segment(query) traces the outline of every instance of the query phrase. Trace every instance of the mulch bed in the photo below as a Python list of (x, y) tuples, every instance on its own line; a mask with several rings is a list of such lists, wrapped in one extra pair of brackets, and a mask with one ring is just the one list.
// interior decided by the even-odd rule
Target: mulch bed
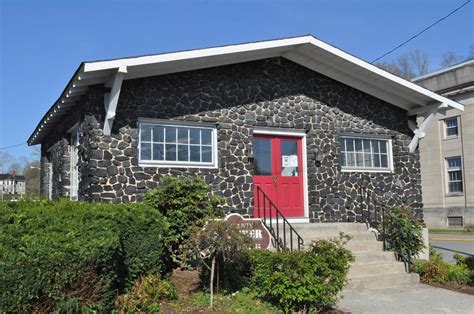
[(441, 284), (435, 283), (429, 283), (429, 285), (440, 288), (442, 288), (450, 290), (457, 292), (466, 294), (470, 295), (474, 295), (474, 286), (464, 285), (457, 284), (451, 283), (445, 283)]

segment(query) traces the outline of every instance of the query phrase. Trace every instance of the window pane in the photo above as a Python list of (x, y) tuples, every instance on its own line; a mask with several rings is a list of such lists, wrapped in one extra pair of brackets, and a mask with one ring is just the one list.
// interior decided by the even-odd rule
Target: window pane
[(212, 151), (211, 146), (202, 146), (202, 162), (212, 162)]
[(381, 167), (386, 167), (384, 168), (388, 167), (388, 160), (387, 155), (381, 155)]
[(463, 192), (462, 182), (450, 182), (448, 186), (449, 190), (449, 192)]
[(166, 160), (175, 161), (176, 161), (176, 145), (174, 144), (167, 144), (166, 147)]
[(346, 150), (349, 151), (354, 151), (353, 139), (345, 139), (346, 143)]
[(457, 118), (449, 118), (451, 119), (447, 119), (445, 120), (447, 128), (448, 127), (453, 127), (457, 126)]
[(449, 181), (461, 181), (462, 179), (462, 173), (459, 169), (458, 171), (450, 171), (448, 172), (449, 176)]
[(200, 162), (200, 147), (198, 146), (190, 146), (190, 161), (199, 162)]
[(177, 128), (173, 127), (166, 127), (166, 142), (169, 143), (176, 143), (176, 136)]
[(153, 129), (153, 141), (156, 142), (164, 142), (164, 127), (160, 126), (154, 126)]
[(212, 131), (208, 129), (202, 129), (201, 132), (201, 136), (202, 144), (205, 145), (211, 145), (211, 133)]
[(372, 149), (374, 153), (378, 153), (380, 152), (379, 147), (379, 141), (375, 140), (370, 141), (372, 142)]
[(178, 143), (187, 144), (188, 142), (188, 128), (178, 128)]
[(359, 167), (364, 167), (363, 160), (363, 154), (361, 153), (356, 153), (356, 166)]
[(453, 127), (451, 128), (447, 128), (446, 130), (447, 136), (454, 136), (458, 135), (458, 129), (457, 127)]
[(354, 167), (355, 165), (355, 153), (351, 152), (347, 153), (347, 166), (350, 167)]
[(153, 160), (164, 160), (164, 145), (162, 144), (153, 144)]
[(152, 126), (148, 125), (140, 125), (140, 129), (141, 135), (140, 133), (141, 139), (141, 141), (150, 141), (151, 139), (151, 132)]
[(448, 160), (448, 168), (454, 168), (461, 167), (461, 159), (460, 157), (456, 157), (454, 158), (450, 158), (446, 159)]
[(342, 152), (340, 155), (340, 159), (342, 167), (343, 166), (347, 166), (347, 163), (346, 156), (345, 152)]
[[(373, 167), (381, 167), (380, 162), (380, 154), (374, 154), (373, 157)], [(378, 144), (377, 145), (378, 147)]]
[(362, 140), (360, 139), (356, 139), (354, 140), (355, 142), (355, 148), (356, 152), (362, 152)]
[(142, 143), (140, 147), (141, 160), (151, 160), (151, 143)]
[(281, 159), (282, 163), (281, 170), (281, 176), (298, 176), (298, 158), (297, 145), (297, 141), (293, 140), (281, 140)]
[(378, 141), (380, 144), (380, 151), (381, 153), (385, 153), (386, 155), (387, 151), (387, 143), (389, 142), (385, 141)]
[(372, 155), (369, 153), (364, 153), (364, 166), (367, 167), (372, 167)]
[(254, 155), (254, 163), (255, 175), (272, 175), (272, 169), (271, 146), (271, 139), (253, 139)]
[(178, 145), (178, 160), (181, 161), (188, 161), (188, 145)]
[(192, 128), (190, 128), (190, 144), (200, 144), (200, 129)]

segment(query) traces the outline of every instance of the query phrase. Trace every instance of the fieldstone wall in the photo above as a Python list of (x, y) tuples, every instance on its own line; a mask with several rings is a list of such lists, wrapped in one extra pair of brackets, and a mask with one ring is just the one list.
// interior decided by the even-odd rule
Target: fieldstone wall
[[(264, 60), (192, 71), (124, 81), (111, 136), (102, 136), (103, 112), (102, 90), (98, 87), (88, 95), (88, 108), (82, 115), (81, 123), (80, 170), (81, 174), (80, 199), (119, 202), (141, 201), (141, 193), (156, 186), (161, 176), (165, 175), (202, 177), (210, 186), (211, 192), (225, 197), (228, 210), (251, 213), (253, 201), (253, 166), (251, 162), (253, 131), (255, 127), (266, 127), (303, 130), (307, 133), (307, 173), (311, 221), (361, 221), (363, 211), (367, 211), (367, 202), (358, 193), (361, 186), (374, 197), (389, 203), (410, 206), (422, 218), (419, 154), (408, 154), (408, 146), (412, 135), (408, 128), (406, 111), (282, 58), (274, 58)], [(218, 169), (141, 167), (138, 162), (138, 140), (137, 121), (140, 117), (211, 123), (216, 124), (218, 136)], [(339, 158), (339, 136), (348, 133), (382, 135), (392, 139), (395, 171), (391, 173), (342, 173)]]

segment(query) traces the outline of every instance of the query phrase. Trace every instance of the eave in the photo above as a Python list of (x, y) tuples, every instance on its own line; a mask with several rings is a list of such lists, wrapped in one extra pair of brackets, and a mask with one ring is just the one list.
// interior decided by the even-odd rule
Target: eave
[[(29, 145), (39, 144), (57, 122), (75, 106), (82, 95), (86, 94), (89, 86), (97, 84), (112, 85), (120, 68), (127, 72), (122, 74), (122, 80), (128, 80), (138, 78), (199, 69), (275, 57), (283, 57), (355, 88), (405, 110), (410, 114), (422, 113), (430, 110), (434, 107), (451, 107), (463, 111), (463, 105), (435, 93), (387, 72), (356, 57), (309, 35), (304, 36), (192, 50), (160, 54), (81, 63), (61, 95), (42, 119), (28, 140)], [(116, 112), (111, 112), (108, 116), (113, 116)]]

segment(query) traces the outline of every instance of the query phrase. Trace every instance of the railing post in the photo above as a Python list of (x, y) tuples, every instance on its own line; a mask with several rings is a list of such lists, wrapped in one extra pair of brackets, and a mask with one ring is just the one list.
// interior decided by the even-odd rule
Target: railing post
[(290, 232), (290, 248), (292, 252), (293, 250), (293, 235), (292, 237), (293, 231), (291, 227)]
[(281, 247), (279, 232), (279, 228), (278, 211), (276, 211), (276, 233), (278, 241), (280, 245), (281, 249), (283, 249), (283, 247)]
[(258, 186), (256, 186), (257, 196), (257, 201), (256, 206), (258, 209), (257, 208), (258, 212), (258, 217), (261, 218), (260, 211), (260, 187)]

